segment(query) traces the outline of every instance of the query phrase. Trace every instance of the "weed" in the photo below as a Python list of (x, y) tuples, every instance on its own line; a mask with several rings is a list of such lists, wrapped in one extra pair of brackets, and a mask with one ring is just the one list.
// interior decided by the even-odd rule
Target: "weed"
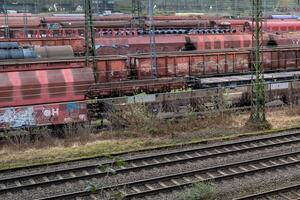
[(85, 189), (86, 192), (96, 193), (98, 191), (97, 186), (93, 185), (94, 184), (89, 184)]
[(180, 195), (179, 198), (179, 200), (215, 200), (217, 197), (216, 186), (212, 183), (206, 182), (202, 182), (195, 184), (190, 188), (185, 189)]

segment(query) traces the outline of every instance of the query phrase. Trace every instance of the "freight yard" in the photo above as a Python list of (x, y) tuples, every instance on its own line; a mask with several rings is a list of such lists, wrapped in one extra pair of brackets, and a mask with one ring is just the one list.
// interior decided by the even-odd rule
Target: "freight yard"
[(55, 0), (44, 1), (32, 0), (0, 1), (0, 200), (64, 200), (68, 199), (85, 200), (161, 199), (170, 200), (227, 200), (300, 199), (300, 142), (300, 2), (295, 0), (256, 0), (248, 1), (226, 0), (222, 1), (214, 0)]

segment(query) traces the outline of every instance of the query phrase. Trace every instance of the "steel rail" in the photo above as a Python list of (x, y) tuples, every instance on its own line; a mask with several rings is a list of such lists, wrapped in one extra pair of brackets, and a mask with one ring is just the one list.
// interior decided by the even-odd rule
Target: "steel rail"
[[(162, 150), (177, 149), (184, 147), (194, 146), (199, 145), (203, 145), (208, 143), (208, 141), (202, 141), (198, 142), (194, 142), (178, 144), (167, 146), (156, 147), (152, 148), (148, 148), (132, 151), (122, 152), (118, 153), (114, 153), (106, 155), (95, 156), (86, 158), (70, 160), (71, 161), (65, 161), (57, 162), (46, 164), (39, 164), (31, 166), (17, 167), (10, 169), (6, 169), (0, 170), (0, 175), (3, 173), (7, 173), (19, 171), (29, 169), (35, 169), (52, 166), (60, 165), (75, 162), (83, 161), (87, 161), (99, 158), (106, 158), (107, 156), (116, 157), (125, 155), (133, 153), (146, 153), (151, 151)], [(288, 133), (282, 136), (291, 136), (296, 133), (295, 137), (299, 132), (300, 135), (300, 128), (298, 127), (293, 127), (295, 128), (291, 128), (278, 131), (274, 132), (268, 136), (264, 138), (259, 138), (262, 139), (268, 139), (266, 138), (272, 139), (272, 138), (276, 139), (278, 137), (282, 137), (275, 134), (283, 133), (287, 132)], [(256, 134), (251, 137), (249, 135), (247, 140), (244, 141), (254, 141), (258, 139), (253, 139), (253, 137), (258, 137), (261, 135)], [(241, 135), (237, 138), (247, 138), (247, 135)], [(215, 146), (221, 146), (219, 145), (213, 145), (215, 144), (204, 147), (205, 148), (207, 148)], [(236, 143), (233, 138), (233, 142), (227, 144), (232, 144)]]
[[(127, 166), (118, 166), (118, 161), (113, 160), (102, 164), (95, 164), (77, 167), (73, 167), (57, 170), (53, 170), (40, 173), (36, 173), (20, 176), (9, 177), (0, 179), (0, 194), (38, 187), (45, 187), (54, 184), (58, 184), (73, 181), (106, 176), (115, 173), (125, 173), (133, 171), (137, 171), (157, 167), (162, 167), (182, 163), (228, 155), (241, 153), (286, 145), (297, 144), (300, 140), (300, 132), (283, 135), (267, 137), (256, 139), (250, 139), (240, 142), (234, 142), (218, 145), (212, 145), (205, 147), (199, 147), (183, 150), (176, 150), (176, 151), (159, 154), (142, 156), (137, 158), (132, 158), (121, 160)], [(56, 179), (48, 179), (47, 176), (56, 177)], [(85, 172), (80, 175), (75, 175), (77, 172)], [(15, 186), (6, 187), (6, 185), (15, 185)], [(93, 169), (93, 172), (86, 172)], [(22, 184), (23, 181), (27, 182), (26, 184)], [(40, 181), (35, 181), (36, 178)], [(42, 182), (39, 180), (45, 180)]]
[(298, 165), (300, 164), (300, 151), (296, 152), (261, 158), (212, 167), (203, 169), (190, 171), (177, 174), (168, 175), (121, 184), (115, 185), (113, 186), (100, 188), (92, 192), (90, 191), (81, 191), (36, 199), (39, 200), (52, 200), (67, 199), (81, 197), (94, 196), (98, 193), (107, 194), (113, 191), (118, 191), (124, 195), (124, 199), (131, 199), (137, 197), (143, 197), (149, 195), (157, 194), (163, 192), (169, 192), (175, 189), (181, 189), (187, 186), (190, 186), (196, 183), (206, 181), (218, 181), (241, 177), (271, 170), (275, 170)]
[[(254, 194), (246, 196), (233, 199), (234, 200), (255, 200), (260, 198), (264, 198), (269, 199), (273, 196), (280, 196), (282, 199), (283, 200), (285, 199), (292, 200), (300, 199), (300, 184), (295, 184), (297, 185), (294, 185), (278, 189), (272, 190), (266, 192)], [(290, 195), (288, 194), (285, 193), (290, 193)]]

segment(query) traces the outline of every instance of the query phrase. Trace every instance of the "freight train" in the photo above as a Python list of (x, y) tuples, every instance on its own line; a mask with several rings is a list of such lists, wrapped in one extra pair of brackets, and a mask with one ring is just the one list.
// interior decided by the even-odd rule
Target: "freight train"
[[(203, 51), (201, 50), (224, 49), (247, 48), (252, 46), (252, 35), (248, 33), (236, 33), (234, 34), (229, 33), (225, 34), (208, 34), (204, 35), (198, 34), (165, 34), (156, 36), (156, 50), (158, 53), (162, 52), (183, 51), (196, 50)], [(140, 53), (150, 53), (150, 38), (146, 35), (138, 35), (140, 36), (122, 37), (103, 37), (95, 38), (95, 41), (98, 55), (124, 55)], [(68, 37), (62, 38), (33, 38), (32, 39), (24, 38), (0, 39), (0, 42), (17, 42), (21, 46), (61, 46), (68, 45), (72, 46), (75, 56), (84, 55), (85, 47), (85, 41), (83, 37)], [(299, 33), (292, 33), (270, 34), (265, 33), (264, 36), (264, 45), (269, 47), (286, 46), (291, 46), (299, 44)]]
[[(0, 23), (5, 25), (1, 28), (0, 37), (5, 37), (7, 33), (7, 28), (9, 28), (9, 34), (10, 38), (30, 38), (47, 37), (84, 36), (84, 31), (85, 23), (84, 16), (79, 15), (59, 16), (42, 16), (26, 14), (28, 19), (26, 26), (26, 31), (24, 31), (24, 17), (19, 15), (13, 16), (9, 16), (6, 24), (4, 16), (0, 16)], [(214, 18), (203, 16), (154, 16), (154, 27), (157, 29), (156, 34), (164, 34), (168, 31), (173, 30), (175, 34), (185, 33), (189, 33), (195, 29), (203, 33), (212, 33), (217, 30), (234, 30), (240, 32), (249, 32), (252, 28), (252, 22), (248, 19), (228, 19), (215, 17)], [(147, 17), (142, 19), (142, 24), (141, 22), (137, 28), (134, 19), (131, 15), (114, 15), (110, 16), (94, 16), (94, 24), (96, 36), (129, 36), (141, 34), (146, 34), (150, 26), (150, 22)], [(265, 19), (264, 26), (264, 31), (275, 31), (279, 32), (296, 31), (300, 29), (300, 22), (295, 18), (287, 18), (276, 16), (278, 18), (270, 19)]]
[[(98, 117), (98, 99), (143, 93), (152, 93), (167, 92), (178, 89), (195, 88), (203, 88), (201, 81), (205, 77), (231, 75), (236, 74), (240, 75), (250, 73), (252, 69), (250, 49), (238, 49), (234, 50), (211, 50), (201, 51), (164, 53), (158, 54), (156, 74), (153, 74), (150, 55), (110, 56), (96, 58), (96, 69), (86, 65), (86, 60), (82, 58), (17, 60), (0, 62), (0, 86), (0, 128), (16, 128), (26, 126), (55, 125), (73, 122), (85, 122)], [(264, 50), (264, 67), (266, 72), (298, 70), (300, 66), (300, 50), (297, 46), (293, 48), (272, 48)]]

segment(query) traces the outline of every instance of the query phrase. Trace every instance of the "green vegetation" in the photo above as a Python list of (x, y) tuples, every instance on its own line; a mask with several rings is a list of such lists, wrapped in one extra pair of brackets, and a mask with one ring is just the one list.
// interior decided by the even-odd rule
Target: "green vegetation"
[[(274, 129), (267, 131), (253, 132), (253, 129), (249, 129), (245, 124), (249, 118), (249, 112), (240, 112), (236, 111), (226, 112), (222, 111), (218, 112), (206, 112), (199, 116), (188, 110), (183, 111), (189, 114), (182, 118), (166, 120), (162, 120), (160, 116), (166, 114), (161, 112), (157, 107), (157, 113), (150, 112), (144, 104), (135, 104), (137, 105), (127, 106), (122, 109), (112, 108), (108, 113), (108, 120), (110, 129), (100, 132), (88, 126), (69, 126), (65, 128), (60, 138), (54, 137), (45, 130), (41, 129), (37, 129), (38, 137), (34, 140), (28, 135), (17, 136), (2, 144), (0, 151), (0, 170), (11, 168), (30, 166), (42, 164), (50, 164), (59, 162), (76, 160), (86, 158), (93, 158), (101, 156), (107, 156), (116, 161), (114, 164), (120, 167), (127, 165), (125, 161), (116, 156), (117, 153), (147, 149), (174, 147), (175, 145), (194, 144), (203, 144), (236, 139), (242, 137), (247, 137), (265, 134), (271, 134), (286, 128), (299, 127), (300, 119), (300, 110), (290, 106), (269, 110), (267, 116)], [(108, 170), (112, 166), (99, 166), (99, 168), (107, 168), (108, 173), (114, 173)], [(220, 102), (219, 107), (223, 108), (227, 106)], [(178, 107), (169, 105), (171, 110)]]
[[(168, 148), (185, 145), (183, 144), (185, 143), (179, 142), (175, 139), (153, 138), (135, 138), (137, 139), (117, 140), (108, 140), (95, 142), (85, 146), (78, 146), (75, 141), (73, 146), (66, 147), (62, 146), (50, 148), (44, 148), (38, 149), (34, 148), (25, 150), (17, 151), (10, 150), (6, 151), (0, 151), (0, 170), (32, 166), (43, 164), (52, 164), (81, 159), (95, 158), (101, 156), (108, 156), (119, 153), (125, 153), (142, 150), (153, 150), (157, 148)], [(286, 129), (274, 129), (269, 131), (259, 132), (241, 133), (239, 134), (226, 132), (222, 134), (224, 136), (212, 136), (205, 139), (196, 139), (190, 138), (190, 142), (184, 144), (204, 144), (231, 140), (246, 137), (271, 134), (278, 131), (283, 131)], [(109, 166), (98, 165), (100, 169), (108, 169)], [(118, 164), (123, 165), (122, 159)], [(188, 133), (185, 134), (189, 137)], [(291, 126), (286, 128), (292, 128)], [(294, 128), (300, 127), (298, 126)]]
[(179, 196), (179, 200), (215, 200), (217, 197), (217, 192), (216, 187), (213, 183), (207, 182), (201, 182), (196, 184), (190, 188), (188, 188), (182, 192), (183, 193)]

